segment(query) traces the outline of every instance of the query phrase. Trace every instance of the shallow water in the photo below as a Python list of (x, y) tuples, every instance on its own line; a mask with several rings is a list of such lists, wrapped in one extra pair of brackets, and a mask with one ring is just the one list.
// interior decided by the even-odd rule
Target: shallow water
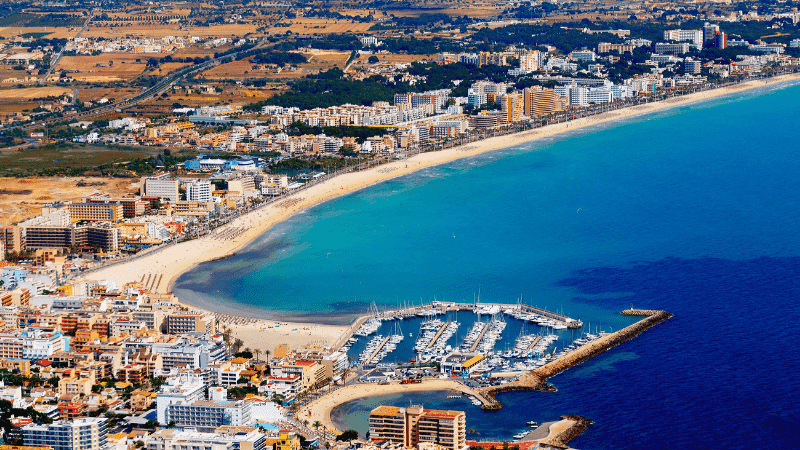
[(579, 448), (742, 448), (757, 445), (795, 448), (799, 382), (794, 372), (800, 363), (796, 350), (798, 306), (800, 160), (796, 135), (800, 86), (746, 93), (680, 108), (426, 169), (326, 203), (281, 224), (234, 258), (202, 264), (179, 279), (174, 290), (181, 298), (203, 306), (341, 323), (366, 310), (371, 301), (386, 308), (432, 300), (471, 301), (479, 294), (482, 301), (514, 303), (521, 295), (527, 302), (612, 328), (616, 312), (629, 306), (669, 310), (677, 315), (626, 344), (552, 379), (558, 393), (507, 393), (499, 398), (507, 407), (496, 413), (468, 412), (468, 423), (486, 437), (513, 434), (528, 420), (552, 420), (563, 414), (582, 414), (597, 422), (572, 444)]

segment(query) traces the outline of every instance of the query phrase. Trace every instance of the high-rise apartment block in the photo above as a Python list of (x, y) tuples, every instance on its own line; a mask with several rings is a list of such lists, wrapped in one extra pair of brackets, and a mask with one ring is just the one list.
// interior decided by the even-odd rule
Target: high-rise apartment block
[(207, 202), (211, 201), (212, 197), (212, 186), (210, 181), (206, 180), (198, 180), (186, 184), (186, 193), (188, 201)]
[(514, 93), (512, 94), (504, 94), (501, 98), (501, 106), (503, 113), (504, 120), (510, 123), (522, 120), (524, 112), (524, 97), (522, 93)]
[(665, 30), (663, 34), (665, 40), (670, 40), (680, 42), (690, 42), (697, 45), (702, 45), (704, 38), (704, 34), (703, 30), (679, 30)]
[(155, 177), (143, 177), (141, 180), (141, 195), (145, 197), (158, 197), (173, 202), (179, 200), (179, 180), (175, 179), (170, 179), (168, 174)]
[(715, 48), (723, 49), (727, 48), (727, 37), (725, 33), (724, 32), (720, 32), (718, 31), (715, 36), (714, 43)]
[(388, 441), (401, 444), (405, 447), (413, 447), (420, 443), (432, 443), (449, 450), (461, 450), (466, 448), (465, 440), (466, 436), (466, 414), (462, 411), (425, 410), (422, 406), (415, 405), (403, 408), (392, 406), (379, 406), (371, 411), (369, 421), (369, 429), (370, 439), (381, 442)]
[(530, 116), (544, 116), (561, 110), (561, 101), (559, 97), (553, 89), (542, 88), (541, 86), (533, 86), (524, 90), (524, 114)]
[(708, 41), (714, 41), (716, 34), (720, 29), (718, 25), (714, 24), (705, 23), (703, 29), (703, 40), (707, 42)]
[(79, 418), (69, 421), (57, 422), (47, 425), (30, 424), (23, 427), (23, 438), (26, 446), (50, 447), (54, 450), (100, 450), (107, 445), (107, 427), (105, 418)]

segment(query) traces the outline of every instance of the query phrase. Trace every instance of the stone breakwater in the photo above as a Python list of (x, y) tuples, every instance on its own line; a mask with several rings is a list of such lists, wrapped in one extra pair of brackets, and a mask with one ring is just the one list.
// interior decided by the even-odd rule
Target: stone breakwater
[(637, 336), (651, 327), (660, 323), (672, 317), (671, 313), (665, 311), (645, 310), (625, 310), (621, 314), (629, 315), (644, 316), (643, 319), (616, 332), (608, 334), (565, 355), (529, 373), (523, 374), (516, 380), (505, 385), (484, 387), (479, 390), (487, 400), (482, 407), (485, 410), (499, 410), (503, 405), (496, 399), (495, 395), (500, 392), (519, 390), (534, 390), (555, 391), (554, 387), (548, 384), (545, 380), (587, 360), (603, 352)]
[(618, 314), (628, 316), (652, 316), (657, 314), (661, 311), (655, 310), (648, 310), (634, 309), (633, 308), (622, 311)]
[(568, 442), (575, 438), (585, 431), (588, 426), (593, 422), (589, 419), (581, 416), (573, 415), (561, 416), (561, 419), (569, 422), (569, 426), (567, 428), (547, 437), (547, 438), (539, 442), (540, 447), (565, 448), (563, 449), (569, 448)]

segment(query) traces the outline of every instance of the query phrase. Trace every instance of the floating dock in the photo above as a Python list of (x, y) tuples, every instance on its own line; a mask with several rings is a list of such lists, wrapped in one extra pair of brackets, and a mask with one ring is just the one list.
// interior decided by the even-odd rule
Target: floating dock
[(481, 332), (475, 341), (470, 349), (470, 352), (475, 352), (475, 351), (482, 341), (484, 336), (489, 329), (491, 325), (491, 322), (487, 322), (484, 326)]
[(365, 362), (364, 365), (369, 365), (372, 361), (380, 352), (382, 350), (389, 340), (391, 336), (386, 336), (378, 346), (376, 349), (369, 357)]
[(528, 354), (542, 338), (540, 337), (542, 336), (537, 336), (533, 341), (528, 347), (525, 352), (525, 354)]
[(430, 349), (431, 348), (435, 345), (450, 323), (450, 321), (448, 321), (441, 326), (437, 333), (434, 337), (429, 343), (426, 349)]
[(444, 314), (448, 312), (471, 311), (484, 307), (498, 307), (501, 312), (511, 309), (519, 310), (533, 314), (539, 315), (560, 323), (572, 329), (582, 328), (582, 321), (537, 307), (521, 304), (483, 303), (470, 304), (462, 303), (450, 303), (437, 301), (428, 304), (360, 316), (354, 322), (335, 343), (333, 347), (340, 348), (349, 340), (364, 322), (372, 317), (382, 320), (392, 320), (408, 316), (421, 315), (426, 313), (435, 314)]

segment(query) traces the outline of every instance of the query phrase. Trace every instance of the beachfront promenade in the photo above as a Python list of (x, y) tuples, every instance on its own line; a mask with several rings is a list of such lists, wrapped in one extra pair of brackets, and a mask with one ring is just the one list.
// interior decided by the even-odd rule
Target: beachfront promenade
[[(157, 284), (158, 292), (169, 292), (173, 283), (179, 275), (201, 262), (223, 258), (231, 255), (261, 235), (274, 225), (309, 207), (385, 180), (414, 172), (423, 168), (548, 137), (613, 120), (618, 120), (667, 108), (780, 82), (796, 80), (798, 68), (790, 68), (784, 72), (741, 81), (691, 86), (677, 92), (666, 92), (628, 99), (624, 102), (591, 106), (552, 116), (505, 126), (495, 130), (481, 130), (453, 139), (418, 146), (404, 152), (402, 160), (387, 156), (346, 168), (307, 183), (300, 189), (276, 198), (268, 199), (213, 221), (183, 242), (175, 241), (149, 249), (118, 261), (109, 261), (75, 275), (80, 279), (106, 279), (122, 285), (131, 281), (137, 281), (148, 275), (163, 274), (163, 281)], [(236, 233), (229, 235), (225, 231), (236, 228)]]

